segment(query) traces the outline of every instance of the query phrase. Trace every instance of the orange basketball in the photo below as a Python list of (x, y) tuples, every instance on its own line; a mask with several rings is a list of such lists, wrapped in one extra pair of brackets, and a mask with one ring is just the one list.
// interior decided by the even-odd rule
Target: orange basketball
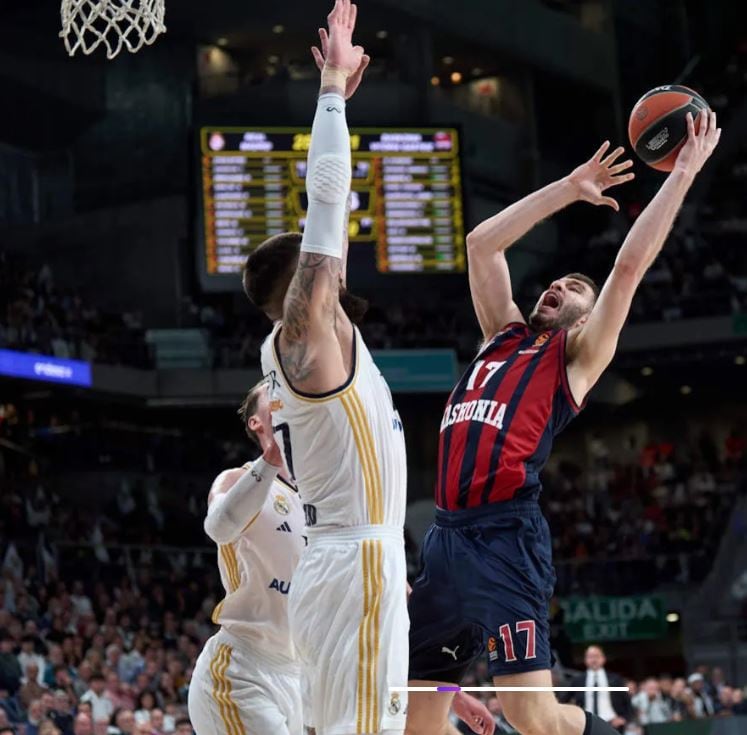
[(651, 167), (661, 171), (670, 172), (673, 168), (679, 151), (687, 137), (686, 113), (691, 111), (698, 131), (698, 122), (697, 117), (701, 110), (709, 108), (707, 102), (693, 90), (681, 85), (665, 85), (653, 89), (640, 98), (633, 108), (629, 119), (628, 132), (630, 142), (639, 158)]

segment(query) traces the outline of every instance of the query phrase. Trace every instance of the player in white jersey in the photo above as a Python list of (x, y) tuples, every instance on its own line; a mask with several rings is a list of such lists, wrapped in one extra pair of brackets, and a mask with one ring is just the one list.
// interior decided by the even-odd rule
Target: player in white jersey
[(328, 18), (329, 31), (320, 92), (311, 137), (306, 183), (309, 202), (303, 237), (290, 233), (271, 238), (250, 255), (243, 275), (247, 294), (276, 324), (262, 351), (263, 372), (270, 382), (273, 427), (303, 496), (309, 543), (294, 577), (289, 603), (291, 630), (311, 688), (312, 720), (318, 735), (400, 733), (405, 727), (406, 693), (391, 692), (390, 687), (406, 687), (409, 620), (406, 607), (406, 572), (403, 533), (406, 493), (406, 461), (403, 429), (388, 388), (358, 332), (341, 305), (344, 280), (346, 207), (351, 181), (350, 139), (345, 117), (345, 100), (354, 92), (367, 61), (362, 48), (351, 44), (357, 8), (347, 0), (338, 0)]
[(292, 577), (305, 542), (303, 509), (295, 487), (285, 478), (281, 452), (273, 437), (267, 384), (265, 380), (250, 391), (241, 409), (247, 431), (264, 451), (259, 459), (240, 468), (226, 470), (217, 477), (210, 491), (205, 531), (219, 547), (218, 561), (221, 579), (226, 595), (213, 612), (213, 622), (221, 626), (219, 632), (208, 640), (196, 663), (189, 689), (189, 715), (198, 735), (303, 735), (303, 725), (300, 667), (294, 648), (288, 622), (288, 600)]

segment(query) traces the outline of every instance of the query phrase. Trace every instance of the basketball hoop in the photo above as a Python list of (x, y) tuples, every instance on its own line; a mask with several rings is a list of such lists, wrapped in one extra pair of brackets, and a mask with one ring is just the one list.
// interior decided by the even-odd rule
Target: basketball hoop
[(78, 50), (87, 55), (91, 54), (101, 45), (105, 46), (108, 58), (113, 59), (125, 47), (132, 53), (139, 51), (143, 46), (152, 44), (158, 36), (167, 30), (164, 24), (165, 10), (165, 0), (62, 0), (61, 10), (62, 22), (62, 30), (59, 35), (63, 39), (69, 55), (73, 57)]

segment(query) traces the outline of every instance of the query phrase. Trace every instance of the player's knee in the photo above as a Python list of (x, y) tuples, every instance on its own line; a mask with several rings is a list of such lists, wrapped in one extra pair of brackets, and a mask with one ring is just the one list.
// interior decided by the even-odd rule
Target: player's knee
[(326, 154), (318, 157), (312, 164), (307, 176), (307, 192), (310, 200), (330, 205), (345, 205), (349, 192), (351, 181), (350, 163), (342, 155), (332, 154)]
[(527, 707), (525, 703), (518, 702), (504, 707), (504, 715), (513, 728), (521, 735), (560, 735), (560, 723), (558, 706), (536, 707)]

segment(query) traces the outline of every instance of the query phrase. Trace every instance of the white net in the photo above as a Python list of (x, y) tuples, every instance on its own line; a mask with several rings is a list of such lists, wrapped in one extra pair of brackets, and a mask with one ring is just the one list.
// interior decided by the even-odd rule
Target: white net
[(125, 46), (132, 54), (141, 49), (143, 45), (152, 44), (160, 34), (167, 30), (164, 24), (165, 10), (165, 0), (62, 0), (61, 12), (62, 20), (62, 30), (59, 35), (64, 41), (68, 53), (72, 56), (79, 50), (86, 55), (93, 53), (99, 46), (105, 46), (108, 59), (116, 57)]

